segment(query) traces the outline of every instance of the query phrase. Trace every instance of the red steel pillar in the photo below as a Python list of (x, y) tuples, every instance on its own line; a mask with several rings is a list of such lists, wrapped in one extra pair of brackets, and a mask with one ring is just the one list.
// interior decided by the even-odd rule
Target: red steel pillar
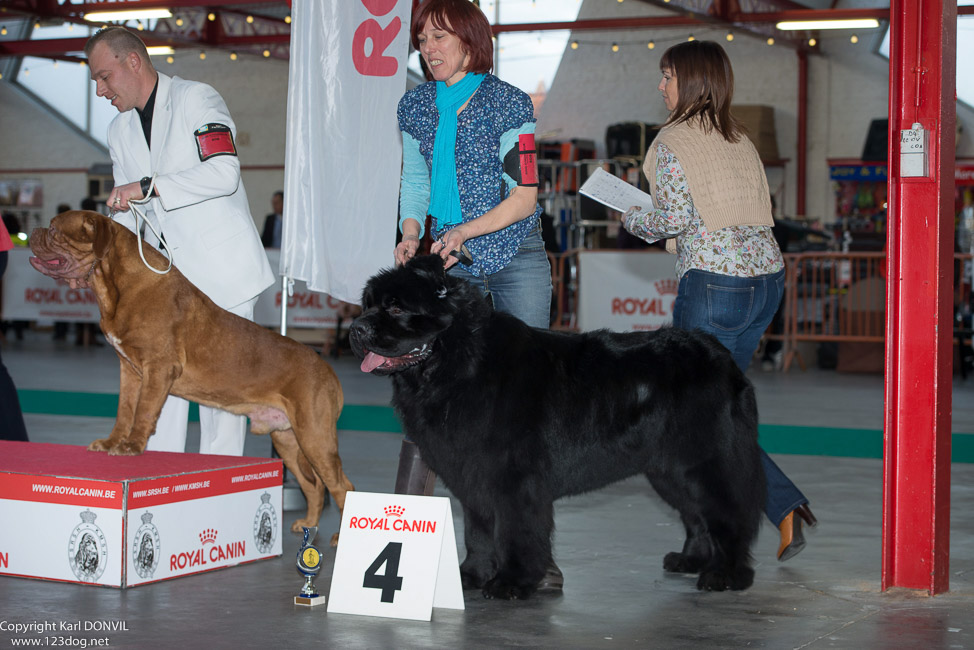
[[(890, 44), (887, 281), (886, 366), (885, 388), (882, 589), (898, 587), (927, 590), (931, 596), (948, 590), (952, 357), (953, 190), (954, 176), (956, 29), (956, 0), (892, 0), (890, 8)], [(927, 160), (918, 173), (915, 164), (901, 158), (901, 133), (919, 123), (926, 135)]]

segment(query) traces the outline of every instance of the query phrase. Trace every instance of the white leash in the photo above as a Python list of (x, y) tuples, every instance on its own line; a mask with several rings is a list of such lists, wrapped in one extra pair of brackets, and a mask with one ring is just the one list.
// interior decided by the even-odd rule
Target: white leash
[[(160, 234), (154, 227), (151, 221), (147, 219), (146, 215), (133, 204), (143, 205), (147, 203), (151, 200), (154, 187), (155, 174), (151, 178), (149, 187), (145, 197), (140, 200), (129, 200), (128, 203), (130, 208), (135, 216), (135, 230), (138, 240), (138, 247), (140, 256), (145, 266), (154, 273), (162, 275), (166, 274), (171, 270), (173, 254), (168, 244)], [(168, 267), (164, 270), (159, 270), (151, 266), (146, 259), (144, 253), (143, 248), (142, 229), (139, 223), (139, 219), (148, 226), (164, 248), (168, 258)]]

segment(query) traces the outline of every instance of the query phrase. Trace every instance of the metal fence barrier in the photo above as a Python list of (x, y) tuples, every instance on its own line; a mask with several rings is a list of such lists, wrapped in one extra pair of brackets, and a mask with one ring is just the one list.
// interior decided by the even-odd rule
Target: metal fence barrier
[[(794, 361), (805, 371), (806, 365), (799, 351), (799, 342), (866, 342), (881, 343), (885, 340), (886, 270), (886, 257), (884, 252), (805, 252), (784, 254), (786, 268), (784, 297), (780, 317), (769, 328), (764, 339), (782, 341), (782, 370), (788, 370)], [(553, 283), (552, 329), (577, 330), (578, 248), (560, 253), (548, 252)], [(970, 351), (972, 335), (972, 254), (954, 254), (954, 335), (962, 349)]]
[[(770, 327), (767, 339), (783, 341), (783, 370), (788, 370), (792, 362), (796, 360), (803, 370), (807, 368), (799, 350), (798, 342), (883, 342), (885, 337), (886, 289), (886, 257), (884, 252), (808, 252), (785, 254), (786, 276), (782, 324), (779, 332)], [(969, 254), (954, 254), (954, 277), (955, 333), (963, 346), (970, 338), (971, 276)]]

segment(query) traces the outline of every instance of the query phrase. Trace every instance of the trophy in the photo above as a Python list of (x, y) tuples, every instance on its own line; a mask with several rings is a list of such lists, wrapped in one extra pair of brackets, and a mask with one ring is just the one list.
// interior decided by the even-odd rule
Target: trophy
[(321, 553), (312, 543), (317, 535), (318, 527), (303, 527), (303, 542), (297, 553), (296, 564), (299, 572), (305, 576), (305, 583), (299, 595), (293, 598), (296, 605), (313, 606), (326, 603), (326, 596), (320, 595), (313, 582), (313, 578), (321, 571)]

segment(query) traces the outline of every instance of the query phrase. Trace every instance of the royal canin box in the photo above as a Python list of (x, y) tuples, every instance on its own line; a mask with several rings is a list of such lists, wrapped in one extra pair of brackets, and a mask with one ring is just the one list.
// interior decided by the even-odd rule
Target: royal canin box
[(150, 452), (137, 456), (111, 456), (79, 446), (0, 441), (0, 575), (16, 576), (124, 588), (197, 573), (281, 555), (283, 466), (279, 459)]

